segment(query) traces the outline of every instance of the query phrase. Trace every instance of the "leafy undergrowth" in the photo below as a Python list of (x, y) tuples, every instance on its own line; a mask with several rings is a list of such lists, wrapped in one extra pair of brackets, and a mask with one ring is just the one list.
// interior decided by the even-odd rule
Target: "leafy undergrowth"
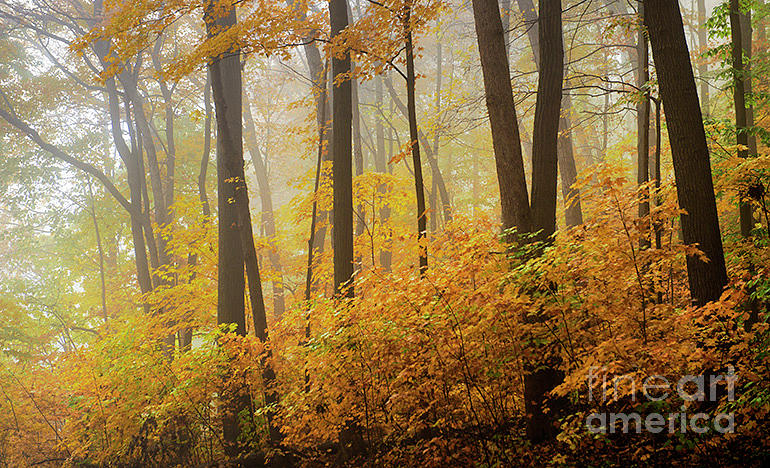
[[(490, 222), (458, 220), (431, 241), (432, 268), (423, 279), (410, 269), (363, 269), (355, 280), (356, 299), (341, 301), (317, 296), (309, 303), (299, 302), (271, 326), (268, 349), (254, 337), (239, 337), (213, 327), (202, 309), (210, 296), (190, 292), (205, 289), (209, 276), (202, 270), (153, 297), (175, 319), (128, 316), (105, 327), (92, 343), (36, 357), (5, 356), (0, 378), (4, 381), (0, 435), (0, 461), (7, 466), (26, 466), (33, 457), (50, 466), (215, 466), (222, 463), (222, 396), (247, 391), (253, 403), (238, 415), (243, 429), (241, 466), (275, 465), (436, 466), (644, 466), (658, 464), (689, 466), (720, 460), (721, 465), (758, 466), (768, 461), (770, 397), (767, 304), (769, 288), (770, 247), (764, 242), (728, 245), (732, 282), (720, 301), (698, 309), (689, 304), (684, 256), (699, 254), (679, 243), (674, 221), (679, 214), (669, 187), (662, 190), (659, 203), (648, 219), (635, 220), (637, 193), (626, 189), (625, 180), (610, 177), (599, 172), (599, 184), (583, 187), (583, 197), (597, 200), (589, 223), (561, 234), (554, 244), (505, 249)], [(557, 366), (566, 377), (551, 395), (550, 415), (560, 432), (554, 441), (533, 445), (526, 440), (522, 377), (533, 364)], [(638, 413), (643, 420), (653, 414), (703, 415), (703, 427), (638, 433), (607, 423), (599, 433), (589, 430), (591, 414)], [(666, 397), (655, 400), (642, 394), (642, 382), (653, 375), (675, 383), (688, 376), (727, 375), (730, 371), (739, 377), (732, 385), (726, 378), (702, 401), (688, 401), (674, 386)], [(198, 330), (192, 348), (168, 360), (158, 343), (173, 324), (173, 331), (193, 326)], [(265, 388), (262, 369), (268, 363), (276, 372), (277, 405), (262, 405)], [(660, 230), (661, 245), (640, 250), (640, 238), (652, 225)], [(279, 449), (267, 447), (267, 419), (282, 431)], [(732, 432), (721, 433), (714, 421), (721, 413), (735, 418)]]

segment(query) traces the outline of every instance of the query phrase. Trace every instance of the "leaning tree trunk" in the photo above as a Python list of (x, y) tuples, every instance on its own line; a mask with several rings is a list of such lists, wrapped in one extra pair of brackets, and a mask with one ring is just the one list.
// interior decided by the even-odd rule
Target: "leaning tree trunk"
[[(487, 106), (489, 117), (498, 178), (502, 211), (502, 227), (507, 232), (514, 228), (520, 235), (531, 232), (532, 222), (524, 169), (518, 123), (509, 72), (509, 66), (504, 39), (504, 32), (498, 8), (497, 0), (473, 0), (473, 9), (482, 68)], [(507, 241), (513, 241), (515, 236), (508, 236)]]
[(267, 169), (267, 165), (260, 152), (256, 137), (256, 126), (251, 111), (249, 102), (244, 100), (244, 106), (245, 140), (251, 159), (258, 185), (262, 212), (262, 226), (265, 236), (271, 244), (268, 253), (268, 258), (275, 272), (275, 279), (272, 283), (273, 295), (273, 312), (276, 317), (281, 317), (285, 310), (282, 264), (280, 255), (275, 244), (277, 240), (275, 218), (271, 189)]
[[(351, 70), (350, 51), (346, 49), (342, 55), (335, 54), (332, 60), (333, 92), (332, 135), (333, 181), (333, 224), (334, 256), (334, 280), (335, 292), (339, 295), (353, 297), (354, 291), (351, 281), (353, 274), (353, 208), (352, 185), (352, 149), (351, 144), (352, 122), (352, 93), (351, 82), (346, 76)], [(345, 0), (330, 0), (329, 4), (331, 35), (333, 41), (348, 25), (347, 4)]]
[(727, 282), (727, 276), (710, 164), (709, 154), (698, 96), (685, 37), (683, 23), (678, 3), (667, 0), (644, 0), (644, 22), (649, 35), (668, 127), (679, 204), (686, 212), (681, 221), (684, 241), (686, 245), (697, 245), (709, 260), (705, 261), (693, 254), (687, 257), (688, 280), (693, 300), (698, 306), (719, 299)]

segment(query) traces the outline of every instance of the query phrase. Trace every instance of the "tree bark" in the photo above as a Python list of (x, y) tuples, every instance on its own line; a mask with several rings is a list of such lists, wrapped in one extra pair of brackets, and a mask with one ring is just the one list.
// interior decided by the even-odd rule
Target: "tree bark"
[[(650, 118), (651, 111), (650, 106), (649, 94), (645, 87), (649, 79), (649, 51), (646, 32), (641, 26), (638, 32), (637, 51), (637, 86), (642, 92), (637, 107), (637, 181), (639, 187), (649, 182)], [(646, 218), (650, 213), (649, 191), (639, 199), (638, 212), (639, 218)], [(643, 249), (650, 247), (649, 232), (645, 225), (642, 229), (642, 235), (639, 246)], [(643, 19), (644, 13), (644, 4), (639, 4), (639, 14)]]
[[(505, 232), (514, 229), (520, 234), (529, 233), (533, 227), (525, 176), (518, 123), (510, 78), (509, 65), (504, 40), (503, 31), (497, 0), (473, 0), (473, 10), (484, 81), (486, 101), (488, 110), (499, 185), (502, 214), (502, 225)], [(509, 242), (515, 240), (515, 236), (507, 236)]]
[[(559, 138), (557, 146), (558, 170), (561, 177), (562, 193), (565, 209), (565, 220), (567, 227), (574, 227), (583, 223), (580, 193), (574, 186), (577, 180), (577, 169), (575, 160), (571, 118), (572, 102), (570, 91), (563, 89), (562, 106), (559, 124)], [(521, 12), (527, 27), (527, 34), (533, 53), (533, 59), (538, 70), (540, 69), (540, 46), (538, 14), (532, 0), (517, 0)], [(565, 63), (564, 70), (564, 81), (568, 82), (568, 70)]]
[[(351, 282), (353, 274), (353, 208), (352, 185), (352, 149), (351, 144), (352, 122), (352, 90), (350, 80), (345, 77), (350, 71), (351, 65), (349, 49), (340, 54), (335, 54), (332, 60), (333, 92), (332, 152), (333, 164), (333, 223), (334, 257), (334, 279), (335, 293), (341, 296), (354, 297), (354, 290)], [(347, 5), (346, 0), (330, 0), (329, 4), (331, 35), (333, 41), (348, 25)]]
[(686, 42), (682, 18), (678, 3), (667, 0), (644, 0), (644, 21), (647, 28), (657, 71), (660, 90), (668, 126), (679, 204), (687, 212), (681, 219), (684, 242), (688, 245), (696, 245), (709, 258), (706, 262), (695, 256), (687, 256), (688, 277), (691, 295), (695, 304), (702, 305), (719, 299), (727, 282), (727, 277), (710, 164), (709, 154), (700, 106)]
[[(698, 67), (698, 77), (700, 81), (700, 94), (702, 113), (707, 120), (710, 116), (710, 102), (708, 76), (708, 65), (704, 60), (700, 59)], [(706, 20), (706, 0), (697, 0), (697, 6), (698, 22), (700, 26), (698, 29), (698, 42), (701, 54), (706, 51), (708, 47), (708, 32), (705, 26)]]
[(564, 56), (561, 17), (561, 0), (543, 0), (540, 7), (539, 25), (540, 55), (540, 73), (536, 106), (533, 142), (532, 201), (532, 212), (533, 230), (538, 233), (538, 238), (543, 241), (551, 239), (556, 229), (556, 196), (558, 161), (558, 137), (563, 84)]
[(416, 113), (414, 52), (410, 19), (411, 11), (411, 5), (405, 7), (404, 24), (407, 76), (406, 80), (408, 117), (410, 133), (410, 143), (414, 169), (414, 177), (417, 208), (417, 219), (419, 262), (419, 270), (421, 275), (425, 274), (428, 268), (428, 256), (426, 240), (427, 230), (426, 218), (427, 214), (425, 201), (424, 186), (420, 153), (420, 146)]

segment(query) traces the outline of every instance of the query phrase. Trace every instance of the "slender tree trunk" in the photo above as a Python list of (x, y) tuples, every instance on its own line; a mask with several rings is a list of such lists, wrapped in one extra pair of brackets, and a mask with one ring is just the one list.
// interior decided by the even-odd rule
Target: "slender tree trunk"
[[(736, 0), (730, 0), (730, 21), (731, 25), (734, 96), (736, 123), (737, 143), (747, 149), (738, 150), (739, 157), (743, 158), (754, 157), (757, 153), (757, 146), (756, 137), (752, 134), (753, 120), (753, 106), (746, 103), (746, 96), (751, 95), (752, 87), (750, 64), (750, 60), (752, 56), (752, 37), (751, 14), (741, 12), (740, 2)], [(753, 227), (753, 212), (750, 202), (741, 200), (739, 206), (741, 235), (746, 238), (750, 237)], [(745, 64), (743, 60), (744, 56), (749, 60)]]
[[(486, 99), (491, 129), (500, 193), (502, 212), (502, 224), (505, 231), (515, 228), (519, 234), (529, 233), (532, 228), (532, 222), (526, 183), (518, 124), (510, 79), (509, 66), (503, 35), (503, 30), (498, 9), (497, 0), (473, 0), (474, 17), (483, 73)], [(513, 241), (516, 237), (508, 236), (507, 241)]]
[[(310, 301), (313, 282), (313, 270), (318, 204), (317, 198), (320, 186), (322, 165), (324, 154), (324, 141), (328, 132), (328, 128), (326, 124), (326, 111), (327, 107), (326, 102), (327, 98), (326, 77), (326, 66), (323, 75), (323, 79), (319, 87), (323, 101), (318, 108), (318, 120), (320, 124), (318, 128), (319, 135), (315, 177), (311, 218), (310, 234), (308, 241), (308, 253), (306, 271), (305, 296), (305, 301)], [(309, 337), (310, 328), (309, 323), (305, 333)]]
[(540, 42), (539, 29), (538, 14), (535, 6), (533, 0), (517, 0), (518, 7), (524, 18), (524, 23), (529, 41), (534, 54), (534, 59), (537, 67), (539, 68), (540, 58)]
[[(334, 284), (336, 294), (349, 297), (354, 297), (354, 290), (351, 282), (353, 274), (353, 208), (352, 185), (352, 152), (351, 143), (352, 121), (352, 90), (350, 80), (343, 77), (350, 72), (351, 64), (349, 51), (345, 50), (341, 59), (336, 53), (332, 60), (333, 90), (332, 152), (333, 164), (333, 223), (334, 253)], [(346, 0), (330, 0), (329, 4), (331, 35), (333, 41), (348, 25), (347, 6)]]
[[(377, 110), (375, 127), (376, 141), (376, 152), (375, 163), (377, 172), (383, 174), (387, 174), (387, 167), (389, 158), (386, 153), (384, 127), (384, 104), (383, 77), (378, 75), (375, 79), (375, 95)], [(387, 271), (391, 271), (391, 261), (392, 255), (389, 247), (390, 243), (388, 242), (389, 234), (387, 227), (389, 223), (390, 213), (390, 208), (385, 197), (380, 212), (380, 219), (381, 229), (385, 230), (386, 239), (380, 249), (379, 257), (381, 267)], [(387, 186), (381, 185), (379, 189), (380, 193), (387, 194)]]
[(560, 128), (557, 153), (558, 153), (558, 167), (561, 178), (562, 192), (565, 208), (565, 220), (567, 227), (575, 227), (583, 224), (582, 207), (579, 189), (574, 186), (577, 181), (577, 169), (574, 154), (574, 149), (572, 135), (571, 109), (572, 103), (570, 91), (564, 91), (562, 102), (562, 108), (559, 127)]
[(258, 185), (262, 212), (261, 226), (272, 247), (268, 250), (268, 258), (275, 272), (276, 278), (272, 283), (273, 293), (273, 312), (276, 317), (281, 317), (285, 311), (282, 262), (277, 249), (277, 234), (271, 189), (267, 169), (267, 163), (263, 158), (256, 139), (256, 128), (248, 100), (244, 96), (244, 118), (245, 130), (244, 134), (246, 145), (252, 161)]
[[(640, 187), (649, 182), (649, 156), (650, 134), (650, 105), (649, 94), (645, 89), (637, 105), (637, 182)], [(641, 26), (638, 32), (637, 51), (637, 85), (638, 89), (644, 89), (649, 79), (649, 52), (646, 32)], [(646, 218), (650, 213), (649, 191), (639, 200), (638, 213), (639, 218)], [(649, 232), (645, 225), (642, 230), (642, 235), (639, 246), (643, 249), (650, 247)], [(644, 13), (644, 4), (639, 4), (639, 14), (643, 19)]]
[(668, 126), (679, 204), (688, 213), (681, 220), (684, 242), (688, 245), (697, 245), (705, 254), (709, 261), (703, 261), (697, 256), (687, 256), (687, 264), (690, 289), (693, 300), (698, 306), (719, 299), (727, 282), (727, 277), (710, 164), (709, 154), (695, 82), (691, 66), (680, 9), (677, 3), (666, 0), (644, 0), (644, 21), (648, 31)]
[[(708, 76), (708, 65), (705, 60), (701, 59), (698, 66), (698, 75), (700, 82), (700, 94), (702, 113), (707, 120), (710, 116), (710, 102)], [(706, 20), (706, 0), (697, 0), (697, 6), (698, 22), (700, 26), (698, 29), (698, 42), (701, 54), (706, 51), (708, 47), (708, 32), (705, 26)]]
[[(211, 216), (211, 209), (206, 187), (206, 182), (210, 158), (211, 144), (212, 113), (211, 98), (211, 80), (210, 73), (207, 71), (206, 79), (203, 90), (204, 96), (204, 110), (205, 114), (204, 125), (204, 145), (197, 180), (198, 191), (203, 217), (203, 225), (208, 224)], [(192, 348), (193, 330), (190, 326), (180, 330), (179, 340), (180, 344), (180, 349), (184, 352), (188, 351)], [(188, 256), (188, 264), (192, 266), (197, 265), (198, 258), (196, 253)]]
[[(244, 173), (242, 123), (242, 90), (240, 50), (236, 48), (212, 58), (209, 63), (209, 67), (217, 120), (217, 164), (219, 229), (218, 292), (217, 319), (219, 324), (234, 324), (238, 335), (246, 335), (244, 265), (247, 273), (255, 332), (258, 338), (264, 343), (267, 339), (267, 324), (248, 205), (248, 193)], [(225, 451), (228, 456), (237, 456), (241, 449), (238, 445), (240, 430), (237, 413), (250, 407), (250, 395), (243, 389), (222, 395), (228, 405), (228, 410), (223, 415), (223, 424)], [(233, 7), (223, 18), (212, 12), (213, 3), (207, 3), (205, 20), (209, 37), (213, 37), (237, 24), (236, 13)], [(265, 403), (269, 405), (278, 400), (275, 392), (270, 388), (274, 379), (273, 371), (267, 362), (262, 361), (265, 388)], [(281, 437), (272, 423), (272, 414), (267, 413), (270, 438), (275, 441)]]
[[(437, 181), (438, 190), (442, 200), (442, 209), (446, 222), (451, 221), (452, 217), (451, 210), (451, 206), (448, 193), (444, 179), (440, 170), (436, 156), (432, 152), (431, 148), (427, 139), (421, 130), (418, 129), (418, 140), (421, 148), (425, 150), (425, 155), (431, 169), (431, 174)], [(409, 115), (407, 107), (403, 103), (395, 90), (389, 77), (386, 77), (385, 83), (388, 89), (391, 101), (398, 109), (405, 118), (409, 119)]]
[[(661, 117), (661, 105), (659, 100), (655, 100), (655, 125), (656, 127), (655, 142), (654, 176), (656, 192), (659, 193), (661, 186), (661, 144), (662, 140)], [(659, 222), (655, 224), (655, 248), (659, 250), (662, 248), (662, 227)], [(661, 202), (660, 198), (656, 196), (656, 206), (660, 206)], [(662, 303), (662, 297), (659, 297), (659, 303)]]
[(95, 201), (91, 185), (90, 177), (88, 180), (88, 190), (91, 203), (90, 209), (97, 245), (97, 249), (99, 257), (100, 291), (102, 313), (105, 324), (108, 323), (109, 317), (108, 317), (106, 293), (105, 267), (104, 252), (95, 206)]
[(427, 211), (425, 202), (424, 185), (420, 153), (420, 146), (416, 113), (414, 53), (410, 18), (411, 12), (411, 5), (407, 5), (404, 14), (404, 24), (407, 76), (406, 82), (407, 94), (407, 105), (410, 135), (410, 143), (413, 160), (415, 188), (417, 207), (417, 227), (418, 233), (419, 267), (420, 274), (424, 275), (428, 268), (428, 256), (426, 240), (427, 229), (426, 220)]
[[(355, 176), (358, 177), (364, 175), (364, 159), (361, 134), (361, 123), (359, 93), (359, 84), (357, 78), (352, 78), (351, 82), (352, 110), (353, 151), (355, 166)], [(354, 232), (356, 236), (362, 235), (366, 229), (365, 214), (365, 210), (363, 205), (359, 203), (356, 207), (355, 218), (356, 227)], [(362, 267), (362, 259), (360, 253), (355, 259), (355, 267), (356, 271), (361, 271)], [(355, 65), (351, 62), (351, 67), (355, 70)]]
[[(741, 14), (739, 0), (730, 0), (730, 17), (732, 44), (732, 59), (734, 94), (734, 101), (736, 120), (737, 145), (748, 148), (749, 142), (747, 112), (745, 97), (746, 93), (745, 82), (746, 76), (743, 63), (744, 49), (743, 51), (742, 19), (746, 17)], [(753, 226), (751, 204), (741, 199), (739, 203), (740, 225), (741, 235), (746, 238), (750, 237)], [(740, 158), (747, 158), (749, 149), (739, 149), (738, 153)]]

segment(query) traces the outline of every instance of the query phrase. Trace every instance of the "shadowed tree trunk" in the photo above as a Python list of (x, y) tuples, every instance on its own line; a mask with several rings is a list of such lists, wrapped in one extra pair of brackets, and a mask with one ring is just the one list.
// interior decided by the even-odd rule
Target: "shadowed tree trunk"
[(541, 240), (548, 240), (555, 232), (556, 194), (558, 159), (558, 139), (564, 68), (563, 59), (564, 55), (561, 22), (561, 0), (543, 0), (540, 7), (539, 25), (540, 55), (540, 75), (538, 87), (533, 140), (533, 167), (531, 204), (533, 228)]
[(248, 100), (244, 98), (243, 106), (244, 110), (245, 140), (251, 159), (258, 185), (262, 214), (262, 229), (271, 246), (268, 250), (268, 258), (275, 272), (276, 278), (272, 283), (273, 295), (273, 312), (276, 317), (281, 317), (285, 310), (285, 304), (283, 282), (283, 276), (281, 259), (275, 244), (277, 240), (274, 209), (273, 207), (272, 192), (267, 171), (267, 163), (263, 159), (256, 138), (256, 128)]
[[(518, 123), (510, 80), (508, 60), (504, 40), (503, 29), (498, 8), (497, 0), (473, 0), (473, 10), (484, 81), (485, 93), (495, 155), (502, 211), (502, 226), (505, 231), (515, 228), (518, 233), (529, 233), (532, 227), (531, 215), (525, 177)], [(515, 239), (509, 236), (508, 242)]]
[[(349, 50), (345, 50), (341, 58), (336, 53), (332, 60), (333, 91), (332, 138), (333, 180), (334, 285), (336, 294), (353, 297), (354, 291), (351, 282), (353, 274), (353, 208), (352, 185), (352, 150), (351, 143), (352, 121), (352, 92), (350, 80), (342, 77), (350, 72), (351, 63)], [(330, 0), (329, 5), (331, 34), (332, 40), (347, 27), (348, 21), (346, 0)]]
[[(230, 49), (210, 59), (209, 65), (217, 125), (217, 163), (219, 235), (218, 254), (218, 291), (217, 320), (219, 324), (234, 324), (236, 333), (240, 335), (246, 335), (244, 265), (247, 275), (255, 332), (258, 338), (264, 343), (267, 338), (266, 317), (248, 204), (248, 193), (244, 173), (242, 123), (242, 88), (240, 50), (231, 45)], [(238, 414), (250, 406), (250, 396), (243, 388), (221, 395), (227, 403), (227, 410), (223, 414), (223, 427), (225, 451), (228, 456), (237, 456), (241, 450), (238, 440), (240, 433)], [(235, 9), (231, 9), (223, 16), (212, 12), (213, 3), (207, 3), (205, 11), (205, 21), (209, 38), (214, 37), (237, 23)], [(277, 395), (270, 388), (275, 377), (271, 368), (264, 360), (262, 375), (265, 386), (265, 401), (268, 405), (277, 401)], [(272, 441), (278, 440), (280, 435), (272, 423), (272, 414), (267, 412), (269, 434)]]
[[(238, 207), (230, 201), (235, 199), (237, 189), (243, 187), (244, 181), (237, 178), (242, 175), (241, 109), (240, 54), (235, 51), (210, 59), (209, 65), (217, 125), (217, 177), (218, 199), (218, 287), (217, 324), (234, 324), (236, 334), (246, 335), (244, 292), (245, 288), (243, 247), (238, 225), (239, 221)], [(223, 416), (223, 437), (225, 452), (228, 456), (236, 456), (241, 452), (237, 442), (241, 432), (237, 414), (249, 407), (249, 396), (243, 392), (231, 392), (222, 396), (227, 406)], [(209, 16), (206, 20), (207, 29), (212, 37), (217, 29), (230, 27), (236, 24), (235, 10), (223, 18)]]
[[(750, 138), (751, 127), (754, 123), (749, 121), (749, 112), (754, 110), (748, 107), (746, 101), (746, 96), (752, 86), (748, 64), (744, 64), (744, 55), (751, 58), (751, 33), (750, 16), (742, 13), (739, 0), (730, 0), (730, 18), (732, 45), (733, 91), (736, 121), (737, 144), (745, 148), (738, 151), (739, 158), (747, 158), (756, 155), (756, 138)], [(740, 231), (744, 238), (750, 237), (753, 227), (753, 212), (750, 202), (741, 199), (739, 205)], [(745, 195), (741, 193), (741, 198)]]
[[(579, 190), (574, 187), (577, 180), (577, 172), (572, 135), (572, 124), (571, 120), (572, 106), (572, 99), (569, 89), (563, 89), (563, 96), (561, 106), (561, 114), (559, 124), (559, 138), (557, 146), (558, 170), (561, 177), (562, 193), (565, 209), (565, 221), (568, 228), (583, 224), (582, 209)], [(516, 0), (523, 16), (536, 68), (540, 69), (540, 46), (538, 14), (532, 0)], [(564, 80), (568, 82), (568, 71), (565, 64), (564, 69)]]
[(698, 306), (719, 299), (727, 282), (727, 277), (710, 164), (709, 154), (696, 87), (685, 37), (681, 14), (678, 3), (667, 0), (644, 0), (644, 20), (649, 35), (668, 127), (679, 204), (688, 213), (681, 220), (684, 242), (688, 245), (697, 245), (709, 259), (705, 262), (696, 256), (687, 256), (688, 279), (693, 300)]
[[(417, 133), (421, 149), (425, 150), (426, 158), (431, 169), (431, 176), (436, 179), (438, 190), (442, 200), (442, 208), (444, 219), (448, 222), (452, 220), (451, 207), (448, 193), (444, 179), (440, 170), (436, 156), (432, 152), (431, 146), (422, 131), (418, 129)], [(392, 102), (403, 116), (408, 119), (408, 110), (399, 97), (389, 77), (386, 77), (385, 82)]]
[[(541, 0), (539, 20), (540, 65), (533, 140), (532, 207), (533, 231), (537, 233), (537, 239), (547, 243), (551, 242), (556, 226), (557, 173), (558, 159), (558, 139), (564, 72), (564, 54), (560, 0)], [(559, 369), (559, 351), (544, 349), (537, 352), (543, 356), (525, 364), (524, 387), (525, 406), (527, 417), (526, 426), (528, 439), (535, 443), (555, 437), (556, 431), (551, 414), (545, 409), (549, 393), (563, 380), (563, 373)]]
[[(204, 84), (204, 110), (205, 114), (204, 123), (204, 145), (197, 180), (198, 193), (202, 211), (204, 226), (209, 222), (211, 215), (211, 210), (206, 185), (211, 148), (212, 111), (211, 100), (211, 82), (210, 73), (207, 72), (206, 80)], [(191, 350), (193, 335), (193, 329), (188, 327), (180, 331), (179, 340), (180, 344), (180, 348), (183, 352)], [(196, 254), (191, 254), (188, 258), (188, 264), (192, 266), (197, 265), (198, 258)]]
[(406, 5), (404, 14), (403, 23), (405, 38), (407, 76), (406, 80), (407, 96), (407, 106), (410, 135), (410, 143), (414, 169), (414, 177), (417, 208), (417, 214), (419, 269), (421, 275), (424, 275), (428, 268), (428, 256), (426, 240), (427, 230), (426, 218), (427, 214), (425, 201), (424, 186), (420, 153), (420, 145), (416, 113), (414, 53), (410, 18), (411, 12), (411, 5)]
[[(649, 182), (650, 118), (651, 108), (648, 93), (645, 89), (637, 105), (637, 182), (639, 186)], [(649, 79), (649, 52), (646, 32), (640, 24), (637, 45), (637, 88), (644, 89)], [(638, 213), (639, 218), (646, 218), (650, 213), (649, 191), (639, 200)], [(645, 225), (643, 229), (643, 235), (640, 241), (640, 247), (644, 249), (650, 247), (649, 231)], [(639, 14), (643, 18), (644, 13), (644, 4), (639, 4)]]

